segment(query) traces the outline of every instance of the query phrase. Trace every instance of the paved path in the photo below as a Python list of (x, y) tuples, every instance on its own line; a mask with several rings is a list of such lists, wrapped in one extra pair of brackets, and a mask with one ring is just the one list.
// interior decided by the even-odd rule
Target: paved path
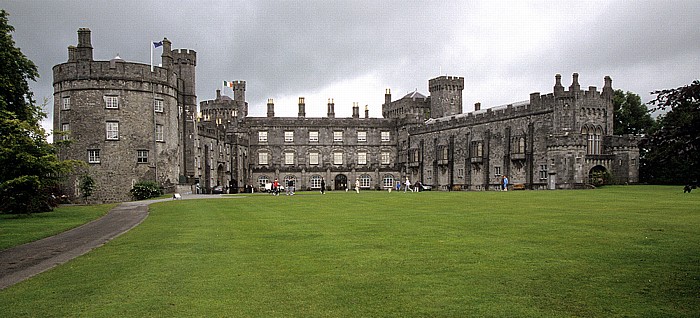
[[(108, 214), (99, 219), (62, 233), (33, 242), (14, 247), (0, 252), (0, 290), (66, 262), (104, 244), (140, 224), (148, 216), (148, 205), (153, 203), (171, 200), (172, 199), (160, 199), (143, 201), (125, 202), (110, 210)], [(221, 195), (183, 195), (183, 199), (221, 198)]]

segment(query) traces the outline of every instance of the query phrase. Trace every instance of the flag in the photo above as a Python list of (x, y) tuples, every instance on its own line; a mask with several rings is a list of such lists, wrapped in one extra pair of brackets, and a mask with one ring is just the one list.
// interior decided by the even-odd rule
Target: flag
[(163, 45), (163, 41), (159, 41), (157, 42), (153, 42), (154, 49), (155, 48), (157, 48)]
[(223, 81), (223, 85), (224, 87), (228, 87), (233, 88), (233, 82), (227, 81)]

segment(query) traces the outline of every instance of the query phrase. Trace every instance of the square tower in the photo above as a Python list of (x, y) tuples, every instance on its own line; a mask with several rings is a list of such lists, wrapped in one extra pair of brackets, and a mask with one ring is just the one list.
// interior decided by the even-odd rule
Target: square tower
[(437, 118), (444, 117), (463, 113), (462, 112), (462, 92), (464, 88), (464, 77), (442, 76), (436, 78), (429, 80), (429, 86), (431, 109), (431, 118)]

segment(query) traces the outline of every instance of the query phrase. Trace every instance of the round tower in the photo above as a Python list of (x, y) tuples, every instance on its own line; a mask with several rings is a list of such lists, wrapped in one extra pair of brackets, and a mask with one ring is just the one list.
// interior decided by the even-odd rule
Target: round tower
[[(77, 173), (88, 173), (96, 182), (95, 193), (89, 199), (101, 202), (114, 202), (131, 200), (130, 190), (134, 183), (141, 181), (155, 181), (165, 186), (176, 183), (178, 179), (177, 159), (178, 139), (178, 128), (177, 77), (166, 69), (157, 68), (152, 73), (148, 64), (128, 62), (118, 57), (108, 61), (93, 61), (91, 55), (92, 49), (89, 29), (82, 28), (78, 31), (79, 42), (77, 47), (69, 47), (69, 61), (53, 66), (54, 104), (54, 130), (68, 132), (60, 138), (70, 138), (71, 143), (61, 146), (59, 156), (62, 160), (70, 159), (88, 162), (86, 170)], [(76, 198), (80, 196), (76, 174), (65, 185), (64, 192)]]

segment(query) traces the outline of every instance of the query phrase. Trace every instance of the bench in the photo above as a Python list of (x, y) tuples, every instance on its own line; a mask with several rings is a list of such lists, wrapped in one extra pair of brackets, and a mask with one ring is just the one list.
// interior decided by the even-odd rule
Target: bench
[(182, 198), (180, 194), (178, 193), (174, 193), (173, 196), (173, 200), (181, 200)]
[(513, 190), (525, 190), (525, 185), (521, 183), (517, 184), (514, 184), (513, 186)]

